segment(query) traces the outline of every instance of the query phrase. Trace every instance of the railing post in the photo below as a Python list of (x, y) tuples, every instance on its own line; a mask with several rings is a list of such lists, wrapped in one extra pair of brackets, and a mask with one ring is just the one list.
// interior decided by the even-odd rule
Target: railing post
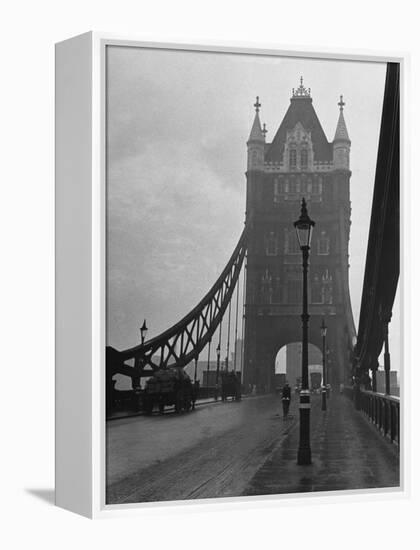
[(384, 343), (385, 347), (384, 352), (384, 359), (385, 381), (385, 394), (390, 396), (390, 368), (391, 370), (389, 349), (388, 326), (391, 319), (392, 313), (382, 313), (381, 316), (383, 327)]
[(391, 403), (390, 406), (390, 436), (391, 442), (393, 442), (395, 437), (395, 408), (393, 403)]
[(378, 363), (376, 360), (376, 364), (373, 365), (371, 369), (372, 373), (372, 391), (376, 393), (377, 391), (377, 377)]

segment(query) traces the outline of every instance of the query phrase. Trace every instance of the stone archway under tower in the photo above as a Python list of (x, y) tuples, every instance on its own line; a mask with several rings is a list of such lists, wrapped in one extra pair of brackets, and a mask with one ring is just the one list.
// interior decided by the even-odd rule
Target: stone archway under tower
[[(292, 388), (299, 387), (301, 382), (302, 354), (302, 342), (292, 342), (281, 347), (277, 353), (274, 366), (274, 385), (277, 392), (283, 385), (287, 381)], [(322, 352), (318, 347), (308, 342), (308, 359), (309, 381), (310, 389), (317, 389), (320, 385), (322, 381)]]

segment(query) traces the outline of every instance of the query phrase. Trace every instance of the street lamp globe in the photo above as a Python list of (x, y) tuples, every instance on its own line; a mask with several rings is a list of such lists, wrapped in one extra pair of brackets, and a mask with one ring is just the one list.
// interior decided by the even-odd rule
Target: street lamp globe
[(310, 248), (313, 226), (314, 228), (315, 223), (309, 216), (307, 210), (306, 202), (304, 198), (302, 198), (301, 208), (301, 212), (300, 216), (298, 220), (294, 222), (294, 225), (301, 250)]

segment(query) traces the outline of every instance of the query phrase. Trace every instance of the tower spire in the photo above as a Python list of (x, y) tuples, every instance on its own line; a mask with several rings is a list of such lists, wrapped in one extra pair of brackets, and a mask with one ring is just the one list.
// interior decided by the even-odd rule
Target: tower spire
[(265, 135), (264, 131), (261, 126), (259, 115), (261, 104), (259, 100), (259, 96), (257, 96), (254, 105), (256, 113), (255, 114), (254, 120), (251, 131), (249, 137), (248, 142), (256, 141), (259, 142), (265, 142)]
[(344, 118), (343, 112), (344, 104), (343, 97), (341, 94), (339, 103), (338, 101), (339, 110), (339, 114), (336, 131), (333, 142), (333, 164), (336, 169), (344, 169), (349, 170), (350, 150), (351, 143)]
[(256, 101), (254, 105), (255, 109), (255, 114), (253, 123), (247, 143), (248, 153), (248, 170), (262, 170), (264, 165), (265, 134), (266, 130), (264, 124), (264, 130), (262, 129), (259, 114), (261, 104), (259, 100), (259, 96), (257, 96)]
[(345, 141), (350, 143), (350, 139), (348, 133), (345, 121), (344, 119), (343, 110), (345, 103), (341, 94), (340, 96), (340, 100), (338, 104), (340, 110), (339, 117), (335, 134), (334, 142), (339, 141)]

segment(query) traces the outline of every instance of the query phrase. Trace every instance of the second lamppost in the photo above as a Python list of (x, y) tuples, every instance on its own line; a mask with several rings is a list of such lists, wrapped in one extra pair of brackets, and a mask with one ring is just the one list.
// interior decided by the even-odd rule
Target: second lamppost
[(300, 397), (299, 413), (300, 419), (300, 428), (299, 445), (297, 459), (298, 465), (306, 465), (311, 464), (310, 431), (310, 397), (308, 367), (308, 327), (309, 323), (308, 304), (308, 286), (307, 279), (309, 254), (312, 232), (315, 222), (309, 218), (305, 200), (303, 197), (301, 207), (301, 214), (299, 219), (294, 223), (300, 248), (302, 252), (303, 282), (303, 302), (301, 320), (302, 318), (302, 379)]
[(322, 410), (325, 411), (327, 410), (327, 405), (326, 398), (327, 390), (326, 383), (327, 385), (326, 374), (326, 350), (325, 346), (327, 331), (327, 327), (323, 318), (321, 327), (322, 345), (322, 358), (323, 364), (322, 362), (323, 367), (322, 394)]
[(141, 339), (141, 343), (143, 346), (145, 339), (146, 335), (148, 330), (148, 328), (146, 324), (146, 320), (145, 318), (143, 324), (140, 329)]
[(220, 370), (220, 351), (221, 353), (220, 347), (220, 343), (219, 343), (216, 349), (217, 358), (216, 371), (216, 382), (215, 397), (216, 402), (218, 398), (219, 374)]

